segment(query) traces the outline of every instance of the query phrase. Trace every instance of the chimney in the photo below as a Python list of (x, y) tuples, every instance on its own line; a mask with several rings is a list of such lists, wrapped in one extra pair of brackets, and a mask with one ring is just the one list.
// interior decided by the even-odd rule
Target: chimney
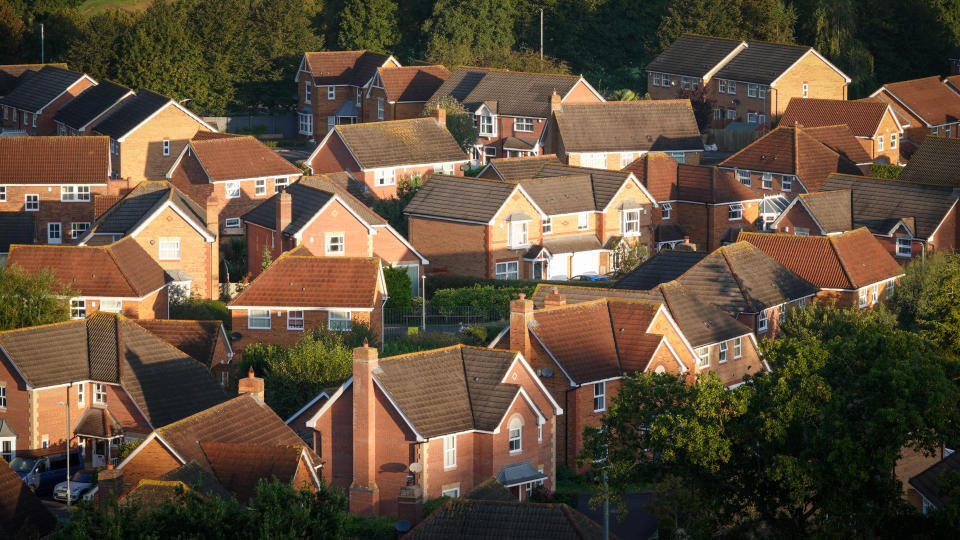
[(677, 245), (674, 249), (680, 251), (696, 251), (696, 244), (690, 243), (690, 236), (684, 236), (682, 243)]
[(219, 237), (219, 216), (220, 210), (219, 201), (215, 194), (211, 193), (206, 202), (206, 222), (205, 224), (208, 229)]
[(361, 515), (379, 515), (379, 488), (376, 482), (377, 461), (376, 442), (377, 433), (376, 426), (376, 411), (377, 401), (375, 393), (374, 372), (379, 370), (379, 361), (377, 348), (372, 347), (365, 341), (363, 346), (353, 349), (353, 478), (349, 491), (349, 513)]
[(550, 112), (552, 113), (562, 109), (561, 100), (561, 96), (554, 90), (551, 95), (550, 102)]
[(520, 293), (518, 299), (510, 302), (510, 349), (520, 352), (528, 362), (532, 351), (530, 332), (528, 328), (528, 323), (532, 321), (534, 309), (533, 302), (526, 299), (525, 293)]
[(544, 302), (544, 307), (547, 308), (562, 306), (566, 305), (565, 299), (565, 295), (559, 294), (558, 288), (554, 287), (550, 293), (546, 295)]
[(239, 380), (238, 387), (238, 394), (252, 394), (260, 403), (264, 402), (265, 394), (265, 386), (263, 378), (256, 377), (253, 368), (251, 367), (248, 373), (248, 377)]
[(97, 506), (101, 509), (105, 509), (117, 499), (124, 492), (123, 477), (123, 471), (119, 469), (115, 469), (112, 464), (108, 464), (106, 469), (100, 471), (97, 476), (98, 480), (98, 488), (96, 496)]
[(440, 107), (436, 107), (430, 111), (430, 116), (435, 119), (438, 124), (442, 127), (446, 127), (446, 110)]
[(277, 223), (277, 232), (280, 233), (292, 222), (292, 197), (286, 190), (282, 191), (277, 199), (276, 217)]

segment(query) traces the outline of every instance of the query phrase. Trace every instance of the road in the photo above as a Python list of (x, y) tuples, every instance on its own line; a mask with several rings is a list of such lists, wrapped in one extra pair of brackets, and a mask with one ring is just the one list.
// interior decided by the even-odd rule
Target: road
[[(611, 506), (610, 528), (611, 532), (623, 540), (648, 540), (657, 531), (656, 519), (646, 506), (652, 492), (626, 494), (627, 504), (627, 514), (622, 522), (618, 520), (619, 514)], [(578, 510), (586, 515), (601, 525), (603, 524), (602, 507), (595, 510), (590, 507), (589, 500), (592, 494), (580, 494), (578, 500)]]

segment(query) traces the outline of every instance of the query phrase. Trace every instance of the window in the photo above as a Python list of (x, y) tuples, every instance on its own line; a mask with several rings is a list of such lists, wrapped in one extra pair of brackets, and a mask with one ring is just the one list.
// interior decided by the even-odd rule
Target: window
[[(34, 114), (31, 119), (32, 127), (37, 127), (36, 123), (37, 121), (37, 114)], [(950, 128), (948, 126), (947, 131), (948, 131), (947, 135), (949, 136), (949, 130)]]
[(311, 81), (304, 81), (304, 103), (309, 104), (312, 102), (312, 85)]
[(76, 319), (81, 319), (86, 317), (86, 307), (85, 300), (81, 299), (71, 299), (70, 304), (71, 314), (71, 318)]
[[(948, 125), (945, 128), (945, 136), (947, 137), (951, 137), (952, 135), (952, 126)], [(34, 127), (36, 127), (35, 125), (34, 123)]]
[(757, 123), (765, 126), (766, 118), (765, 114), (759, 114), (758, 116)]
[(737, 170), (737, 176), (740, 183), (750, 187), (751, 183), (750, 172), (745, 170)]
[(733, 81), (728, 81), (727, 86), (727, 93), (735, 95), (736, 93), (736, 83)]
[(61, 222), (49, 222), (47, 225), (47, 242), (50, 244), (60, 244), (62, 240), (61, 231)]
[(661, 77), (659, 73), (654, 73), (652, 74), (653, 86), (660, 86), (661, 84)]
[(72, 222), (71, 225), (71, 238), (76, 239), (80, 238), (89, 228), (90, 224), (89, 222)]
[(939, 127), (936, 127), (936, 126), (932, 128), (932, 131), (933, 135), (938, 135), (939, 133)]
[(757, 328), (758, 332), (763, 332), (767, 330), (768, 320), (768, 316), (766, 311), (762, 311), (758, 314), (757, 323)]
[(496, 157), (496, 146), (488, 146), (483, 148), (484, 159), (485, 161)]
[(542, 220), (542, 234), (548, 234), (552, 233), (552, 217), (549, 217)]
[(601, 382), (593, 384), (593, 402), (594, 412), (600, 412), (605, 410), (605, 382)]
[(24, 112), (22, 116), (23, 124), (25, 126), (29, 125), (29, 113), (25, 112)]
[(726, 342), (721, 342), (719, 345), (719, 358), (718, 363), (725, 363), (727, 360), (727, 354), (728, 346)]
[(620, 169), (624, 168), (635, 160), (634, 154), (629, 152), (624, 152), (620, 154)]
[(803, 83), (802, 88), (802, 97), (804, 98), (808, 98), (809, 94), (809, 87), (807, 83)]
[(758, 91), (759, 89), (758, 96), (759, 98), (764, 99), (766, 98), (767, 88), (766, 86), (760, 85)]
[(39, 211), (39, 205), (40, 203), (38, 194), (26, 194), (25, 197), (25, 211)]
[(722, 80), (718, 80), (718, 92), (722, 94), (727, 92), (726, 91), (726, 81), (721, 79)]
[(709, 346), (697, 348), (695, 351), (697, 355), (697, 365), (700, 367), (705, 367), (709, 366)]
[(325, 255), (343, 255), (345, 250), (345, 241), (344, 234), (340, 233), (325, 233)]
[(662, 216), (661, 216), (663, 220), (667, 220), (671, 219), (672, 206), (669, 202), (665, 202), (661, 204)]
[(877, 151), (883, 151), (884, 149), (884, 136), (881, 135), (877, 137)]
[(529, 242), (528, 234), (529, 222), (525, 221), (521, 221), (519, 222), (512, 222), (508, 224), (510, 239), (510, 247), (515, 248), (527, 246)]
[(168, 240), (161, 239), (159, 242), (159, 251), (158, 255), (160, 260), (180, 260), (180, 239), (166, 239)]
[(585, 167), (603, 169), (607, 169), (607, 157), (606, 153), (582, 153), (580, 161), (580, 166)]
[[(41, 448), (45, 449), (49, 447), (49, 440), (47, 436), (44, 436), (42, 440), (41, 441)], [(41, 464), (39, 468), (36, 470), (39, 472), (46, 472), (47, 468), (46, 464)]]
[(334, 128), (337, 124), (336, 117), (334, 116), (328, 116), (327, 119), (327, 131), (330, 131), (334, 129)]
[(858, 290), (859, 307), (862, 308), (866, 307), (868, 304), (868, 291), (866, 288), (862, 288)]
[(518, 261), (508, 261), (504, 262), (500, 262), (496, 263), (495, 272), (496, 279), (510, 280), (514, 280), (518, 279)]
[(683, 152), (667, 152), (668, 156), (676, 161), (681, 164), (685, 163), (685, 153)]
[(912, 257), (912, 244), (910, 239), (905, 237), (898, 237), (896, 240), (896, 255), (900, 257)]
[(671, 84), (669, 75), (667, 74), (662, 74), (661, 77), (661, 85), (665, 87), (667, 87)]
[[(7, 407), (6, 396), (6, 387), (7, 386), (4, 385), (0, 386), (0, 408), (5, 408)], [(4, 451), (6, 451), (6, 448), (4, 448)]]
[(61, 186), (61, 201), (67, 202), (90, 201), (90, 186)]
[(878, 284), (873, 284), (870, 289), (871, 301), (871, 305), (878, 303), (879, 295), (879, 288)]
[(719, 108), (717, 108), (713, 110), (714, 115), (714, 119), (719, 120), (723, 118), (723, 109)]
[(375, 185), (378, 186), (394, 185), (396, 183), (395, 176), (395, 169), (379, 169), (374, 172)]
[(897, 148), (898, 138), (898, 134), (896, 133), (891, 133), (890, 136), (890, 150), (895, 149)]
[(764, 172), (762, 175), (762, 189), (772, 189), (773, 184), (772, 183), (772, 173)]
[(0, 186), (0, 202), (6, 202), (6, 186)]
[(492, 136), (496, 134), (495, 129), (494, 120), (493, 116), (487, 115), (479, 115), (479, 136)]
[[(14, 448), (15, 442), (15, 438), (7, 438), (2, 441), (2, 454), (3, 458), (7, 461), (12, 461), (15, 456)], [(5, 389), (3, 390), (4, 396), (4, 403), (5, 401)]]
[(451, 468), (455, 468), (457, 463), (456, 456), (457, 445), (456, 442), (456, 435), (443, 436), (444, 466), (445, 469)]
[(781, 178), (781, 190), (785, 192), (789, 192), (792, 190), (792, 186), (793, 176), (789, 175), (783, 175)]
[(271, 329), (271, 314), (270, 310), (260, 309), (250, 309), (248, 313), (248, 329)]
[(225, 185), (226, 198), (229, 199), (239, 198), (241, 194), (240, 182), (227, 182)]
[(742, 357), (742, 337), (738, 337), (734, 339), (734, 359), (738, 359)]
[(735, 120), (737, 117), (737, 111), (734, 109), (729, 109), (727, 112), (727, 119), (731, 120)]
[[(535, 489), (543, 486), (543, 480), (537, 480), (524, 484), (525, 499), (529, 499), (532, 496)], [(540, 472), (544, 472), (541, 469)]]
[(786, 320), (786, 305), (784, 304), (779, 307), (778, 312), (778, 326), (782, 326)]
[(106, 385), (101, 383), (94, 383), (94, 403), (99, 404), (105, 404), (107, 401), (107, 394)]
[(100, 311), (111, 313), (121, 313), (122, 309), (122, 301), (119, 299), (101, 299), (100, 304)]
[(298, 330), (296, 331), (304, 330), (304, 311), (294, 311), (292, 310), (287, 312), (287, 329), (290, 330)]
[(381, 98), (377, 98), (377, 121), (383, 121), (385, 117), (385, 111), (384, 100)]
[(748, 112), (747, 117), (747, 122), (752, 124), (756, 124), (757, 122), (757, 114), (754, 112)]
[(352, 313), (349, 311), (330, 311), (328, 315), (328, 329), (332, 331), (350, 331), (352, 328)]
[(585, 213), (579, 213), (577, 216), (577, 230), (584, 230), (588, 229), (589, 225), (589, 214)]
[(299, 133), (306, 135), (313, 135), (313, 118), (312, 114), (307, 114), (299, 113)]
[(518, 132), (534, 132), (534, 122), (533, 118), (525, 117), (518, 117), (514, 119), (514, 130)]
[(624, 210), (622, 213), (623, 234), (626, 236), (635, 236), (640, 234), (640, 209), (631, 209), (629, 210)]
[(225, 228), (230, 229), (235, 229), (241, 227), (241, 218), (225, 218)]
[(809, 228), (795, 227), (794, 231), (794, 235), (801, 236), (809, 236)]
[(728, 220), (738, 220), (742, 219), (742, 204), (738, 203), (734, 203), (729, 205), (728, 210)]
[(162, 155), (165, 156), (169, 156), (170, 154), (170, 140), (165, 138), (162, 142)]
[(758, 85), (756, 84), (750, 83), (747, 85), (748, 97), (757, 97), (757, 95)]
[(279, 193), (284, 190), (284, 188), (288, 186), (289, 178), (282, 177), (275, 179), (275, 193)]
[(266, 194), (266, 179), (259, 179), (255, 181), (255, 195), (261, 196)]
[(508, 434), (509, 438), (509, 443), (508, 448), (510, 453), (518, 452), (522, 450), (522, 444), (521, 440), (522, 432), (522, 421), (518, 418), (513, 418), (509, 425), (509, 430)]
[(886, 299), (890, 299), (894, 296), (896, 284), (895, 281), (890, 280), (892, 281), (887, 282), (886, 287)]
[(460, 495), (460, 487), (450, 489), (442, 491), (441, 495), (447, 497), (454, 498), (458, 498)]
[(355, 105), (360, 106), (362, 102), (362, 89), (358, 88), (356, 90)]
[(78, 383), (77, 387), (78, 405), (82, 407), (85, 403), (85, 383)]
[(12, 121), (15, 123), (17, 120), (17, 109), (12, 109)]
[(327, 99), (330, 100), (335, 100), (336, 98), (336, 90), (335, 86), (330, 85), (332, 86), (327, 86)]
[(110, 142), (110, 149), (111, 153), (115, 155), (119, 155), (119, 152), (120, 148), (119, 143), (115, 140), (111, 139)]
[(799, 309), (803, 309), (806, 305), (807, 301), (807, 298), (803, 297), (805, 298), (800, 298), (798, 301), (798, 305)]

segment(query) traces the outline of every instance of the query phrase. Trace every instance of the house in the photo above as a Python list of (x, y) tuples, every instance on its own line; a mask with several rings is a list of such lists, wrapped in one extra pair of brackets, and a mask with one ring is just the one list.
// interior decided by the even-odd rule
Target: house
[(682, 91), (690, 92), (703, 88), (708, 99), (714, 102), (714, 127), (724, 127), (728, 122), (739, 121), (770, 128), (775, 117), (783, 114), (792, 98), (847, 99), (847, 86), (852, 80), (812, 47), (755, 41), (744, 41), (689, 34), (684, 34), (646, 66), (648, 91), (654, 100), (683, 98)]
[(305, 52), (295, 76), (298, 98), (299, 135), (308, 139), (321, 139), (329, 133), (335, 125), (355, 124), (364, 118), (364, 90), (377, 73), (378, 68), (400, 67), (400, 63), (391, 56), (367, 51), (329, 51), (325, 52)]
[(928, 134), (950, 137), (960, 136), (960, 94), (954, 91), (937, 76), (928, 77), (886, 84), (871, 94), (870, 98), (878, 99), (892, 106), (900, 117), (907, 121), (900, 121), (904, 129), (904, 136), (915, 144), (920, 144)]
[(899, 173), (898, 180), (955, 187), (960, 187), (960, 140), (939, 136), (927, 136), (916, 150), (907, 164)]
[(227, 305), (233, 321), (233, 330), (242, 336), (234, 341), (234, 346), (239, 350), (252, 343), (280, 344), (289, 347), (294, 345), (310, 330), (317, 327), (332, 331), (351, 331), (354, 324), (361, 323), (368, 325), (372, 331), (383, 340), (382, 307), (388, 297), (380, 261), (377, 257), (311, 256), (297, 250), (280, 256)]
[(749, 242), (793, 272), (816, 286), (820, 291), (817, 295), (818, 301), (835, 301), (838, 308), (868, 308), (892, 297), (899, 278), (904, 275), (903, 269), (880, 242), (865, 227), (851, 231), (829, 236), (801, 236), (781, 234), (742, 232), (739, 237), (740, 241)]
[(26, 212), (0, 212), (0, 267), (5, 266), (8, 257), (10, 246), (20, 244), (22, 245), (34, 243), (34, 233), (35, 229), (34, 222), (34, 214)]
[(872, 162), (894, 164), (898, 164), (900, 160), (899, 140), (904, 136), (904, 129), (892, 107), (886, 103), (878, 100), (859, 100), (851, 101), (836, 99), (814, 99), (792, 98), (789, 103), (780, 120), (780, 125), (812, 128), (845, 125), (861, 144)]
[(67, 63), (48, 63), (44, 64), (16, 64), (0, 65), (0, 98), (10, 93), (22, 79), (25, 80), (34, 75), (44, 67), (49, 66), (67, 70), (68, 68)]
[(186, 194), (199, 206), (206, 207), (211, 196), (220, 202), (218, 206), (217, 220), (221, 242), (225, 243), (233, 236), (243, 236), (242, 216), (302, 176), (301, 170), (253, 137), (204, 132), (199, 132), (185, 146), (165, 176), (170, 182)]
[(703, 146), (690, 100), (640, 100), (610, 102), (581, 105), (556, 105), (552, 111), (544, 146), (547, 152), (553, 153), (570, 165), (616, 170), (622, 169), (647, 152), (665, 152), (681, 163), (699, 164)]
[(555, 106), (600, 103), (606, 100), (581, 76), (575, 76), (508, 71), (490, 68), (462, 67), (455, 70), (429, 100), (435, 102), (449, 96), (460, 102), (474, 118), (479, 137), (471, 150), (471, 160), (486, 163), (490, 158), (538, 155), (542, 153), (544, 129)]
[(248, 277), (254, 278), (261, 272), (264, 253), (268, 251), (272, 260), (300, 245), (307, 249), (307, 254), (319, 256), (332, 255), (352, 257), (379, 257), (384, 265), (407, 268), (414, 295), (419, 294), (423, 265), (430, 263), (416, 249), (383, 218), (374, 212), (333, 178), (326, 176), (308, 176), (289, 186), (281, 193), (276, 194), (242, 216), (247, 240)]
[(866, 227), (876, 237), (889, 253), (903, 263), (930, 251), (952, 252), (957, 245), (957, 195), (952, 187), (893, 179), (858, 177), (835, 174), (829, 177), (822, 192), (798, 196), (773, 224), (773, 230), (790, 234), (826, 235), (849, 231), (859, 227)]
[(84, 74), (48, 64), (27, 77), (20, 77), (16, 86), (0, 99), (0, 108), (3, 112), (2, 123), (4, 130), (21, 130), (30, 135), (52, 135), (56, 133), (54, 118), (60, 108), (80, 94), (89, 87), (97, 84), (95, 80)]
[(409, 216), (410, 239), (414, 246), (435, 265), (452, 273), (502, 279), (565, 279), (582, 274), (603, 274), (615, 269), (614, 252), (622, 243), (651, 250), (650, 213), (657, 203), (631, 173), (545, 164), (535, 178), (519, 181), (507, 181), (432, 175), (403, 211)]
[(133, 238), (126, 237), (108, 246), (11, 246), (8, 261), (9, 266), (18, 266), (26, 272), (31, 274), (47, 270), (54, 272), (54, 280), (62, 286), (71, 288), (75, 295), (70, 298), (71, 318), (80, 319), (98, 311), (121, 313), (129, 319), (149, 319), (169, 317), (167, 276), (163, 269)]
[(545, 164), (560, 165), (565, 164), (554, 154), (543, 154), (545, 155), (504, 158), (491, 158), (476, 176), (482, 178), (511, 181), (535, 178)]
[(0, 535), (7, 538), (43, 538), (53, 533), (57, 526), (57, 519), (52, 513), (34, 493), (20, 475), (9, 466), (7, 456), (3, 455), (5, 459), (0, 460)]
[(104, 137), (35, 137), (14, 136), (0, 138), (0, 212), (27, 212), (34, 215), (34, 237), (38, 242), (52, 244), (73, 243), (87, 232), (94, 217), (94, 197), (101, 195), (118, 195), (128, 187), (125, 181), (110, 179), (111, 158), (108, 139)]
[[(960, 453), (953, 452), (910, 479), (909, 482), (908, 501), (912, 503), (925, 515), (932, 511), (944, 509), (947, 505), (953, 502), (947, 490), (950, 486), (950, 476), (955, 475), (960, 468)], [(921, 501), (916, 501), (917, 497)]]
[[(195, 460), (160, 475), (155, 479), (142, 479), (126, 493), (122, 493), (123, 483), (122, 471), (110, 470), (105, 473), (105, 486), (104, 493), (97, 492), (97, 500), (102, 504), (120, 492), (116, 500), (119, 505), (135, 505), (141, 513), (165, 502), (177, 499), (179, 494), (193, 490), (202, 497), (207, 499), (218, 498), (227, 502), (234, 496), (220, 482), (214, 474), (201, 467)], [(251, 471), (247, 473), (251, 476), (257, 473)], [(109, 488), (109, 495), (104, 495)]]
[(364, 122), (410, 119), (420, 117), (428, 100), (451, 74), (443, 65), (421, 65), (398, 67), (390, 65), (386, 67), (378, 67), (374, 75), (367, 85), (364, 94), (362, 113)]
[(62, 136), (70, 136), (89, 135), (93, 126), (116, 108), (126, 99), (135, 94), (131, 89), (108, 81), (102, 81), (97, 84), (89, 87), (60, 108), (54, 117), (54, 122), (56, 126), (56, 134)]
[(433, 172), (462, 175), (462, 170), (469, 160), (446, 127), (445, 110), (436, 110), (433, 117), (352, 125), (339, 125), (332, 128), (305, 161), (312, 174), (333, 173), (346, 170), (366, 186), (370, 193), (378, 199), (388, 199), (397, 195), (397, 183), (417, 175), (421, 177)]
[(217, 200), (210, 198), (208, 208), (201, 207), (170, 183), (144, 181), (104, 212), (94, 223), (91, 229), (79, 241), (79, 245), (107, 245), (128, 236), (132, 238), (166, 271), (180, 295), (189, 296), (194, 293), (206, 299), (219, 298), (219, 252), (217, 240)]
[(0, 332), (0, 369), (3, 381), (0, 385), (0, 416), (14, 433), (0, 443), (11, 443), (14, 451), (62, 446), (68, 433), (83, 453), (85, 465), (96, 467), (114, 463), (120, 443), (144, 438), (157, 426), (167, 425), (227, 399), (221, 388), (201, 363), (121, 315), (97, 312), (84, 319)]
[[(177, 421), (156, 428), (119, 464), (115, 473), (108, 476), (114, 493), (128, 492), (145, 480), (180, 481), (193, 484), (189, 479), (212, 476), (229, 493), (243, 503), (250, 501), (260, 480), (270, 481), (274, 477), (290, 483), (295, 489), (308, 488), (316, 490), (320, 486), (319, 469), (322, 465), (318, 456), (300, 440), (264, 402), (264, 382), (251, 374), (239, 380), (239, 396), (207, 407)], [(100, 490), (105, 489), (101, 475)]]
[(205, 366), (222, 387), (227, 386), (231, 372), (231, 364), (234, 354), (230, 339), (222, 322), (218, 320), (149, 319), (140, 319), (133, 322), (185, 353)]
[(490, 477), (502, 474), (518, 481), (510, 483), (521, 500), (529, 487), (541, 485), (554, 490), (556, 480), (555, 430), (562, 411), (519, 352), (457, 345), (381, 359), (373, 346), (354, 349), (353, 375), (330, 396), (306, 425), (318, 433), (318, 453), (325, 461), (323, 473), (326, 484), (348, 490), (350, 513), (366, 515), (389, 515), (415, 522), (420, 519), (422, 502), (441, 496), (459, 497)]
[(660, 284), (675, 280), (701, 299), (712, 304), (754, 330), (758, 337), (775, 337), (779, 332), (779, 327), (791, 310), (803, 307), (818, 294), (819, 289), (752, 245), (741, 241), (718, 248), (711, 253), (678, 251), (662, 251), (656, 256), (646, 261), (615, 284), (619, 289), (650, 290)]
[(91, 129), (94, 134), (103, 135), (110, 137), (110, 149), (112, 156), (112, 173), (115, 178), (122, 178), (134, 181), (163, 179), (186, 145), (199, 131), (208, 132), (216, 131), (178, 101), (146, 90), (141, 90), (135, 94), (125, 99), (107, 115), (93, 125)]

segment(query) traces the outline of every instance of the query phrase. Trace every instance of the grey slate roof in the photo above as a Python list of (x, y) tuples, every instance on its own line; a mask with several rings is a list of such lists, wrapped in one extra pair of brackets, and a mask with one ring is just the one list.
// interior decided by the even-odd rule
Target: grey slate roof
[(1, 104), (34, 113), (39, 111), (81, 79), (85, 74), (51, 66), (45, 66), (33, 75), (26, 78), (21, 78), (20, 82), (11, 92), (0, 99)]
[(524, 461), (517, 463), (509, 464), (502, 467), (497, 476), (497, 481), (507, 487), (513, 486), (541, 479), (549, 478), (547, 475), (539, 471), (531, 465), (529, 461)]
[(432, 118), (419, 118), (414, 119), (339, 125), (335, 129), (361, 167), (366, 169), (407, 165), (465, 161), (469, 159), (447, 129), (441, 126)]
[(52, 63), (48, 64), (28, 64), (0, 65), (0, 98), (11, 91), (21, 82), (34, 75), (42, 68), (48, 66), (58, 67), (63, 69), (67, 69), (67, 63)]
[(493, 158), (478, 176), (489, 179), (516, 180), (534, 178), (545, 164), (563, 164), (554, 153), (549, 155), (508, 158)]
[(913, 487), (928, 501), (933, 504), (936, 509), (942, 509), (947, 503), (951, 502), (949, 497), (945, 497), (942, 491), (944, 487), (945, 480), (944, 476), (956, 471), (960, 470), (960, 453), (955, 452), (917, 475), (909, 479), (909, 484)]
[(430, 101), (435, 101), (449, 95), (462, 102), (471, 113), (484, 103), (493, 108), (496, 114), (545, 118), (549, 117), (551, 96), (555, 90), (562, 97), (573, 88), (580, 78), (575, 76), (513, 72), (488, 68), (462, 67), (455, 70), (439, 89), (431, 96)]
[(799, 195), (800, 199), (812, 215), (824, 230), (826, 234), (849, 231), (853, 229), (852, 202), (852, 195), (850, 189), (841, 189), (833, 191), (823, 191)]
[(130, 89), (107, 81), (103, 81), (98, 84), (90, 87), (60, 108), (55, 116), (54, 120), (76, 130), (81, 129), (120, 101), (133, 93)]
[(689, 100), (642, 100), (627, 102), (610, 102), (585, 105), (565, 105), (553, 115), (563, 147), (566, 152), (664, 151), (702, 150), (703, 146), (695, 117)]
[(852, 198), (852, 218), (854, 226), (865, 226), (876, 234), (887, 234), (898, 220), (913, 221), (915, 236), (925, 239), (929, 238), (957, 200), (952, 187), (947, 186), (923, 184), (893, 180), (832, 174), (824, 185), (823, 190), (849, 190)]
[(812, 48), (808, 46), (799, 46), (756, 41), (749, 41), (746, 48), (742, 50), (728, 62), (715, 74), (716, 78), (765, 84), (769, 84), (776, 79)]
[[(91, 234), (106, 234), (125, 235), (130, 233), (145, 221), (151, 218), (156, 210), (168, 200), (186, 215), (195, 221), (197, 225), (205, 228), (206, 220), (206, 211), (170, 183), (163, 181), (158, 182), (144, 181), (103, 215), (94, 225), (91, 230)], [(206, 230), (209, 234), (213, 235), (212, 231)]]
[(404, 209), (404, 214), (488, 223), (496, 214), (499, 209), (516, 187), (517, 183), (492, 180), (434, 174), (426, 179), (423, 186)]
[(590, 175), (577, 174), (577, 175), (526, 180), (522, 182), (523, 188), (543, 211), (549, 215), (556, 215), (576, 213), (597, 210)]
[(712, 37), (693, 34), (683, 34), (646, 66), (646, 71), (662, 72), (697, 77), (702, 77), (706, 74), (744, 42), (738, 40)]
[(93, 126), (93, 130), (101, 134), (110, 136), (114, 139), (119, 139), (123, 137), (149, 117), (173, 101), (172, 99), (147, 90), (141, 90), (134, 95), (128, 98), (118, 107), (105, 118)]
[(650, 290), (661, 284), (677, 279), (692, 267), (708, 256), (709, 252), (695, 251), (664, 250), (655, 256), (647, 260), (627, 275), (622, 278), (615, 284), (616, 288), (639, 290)]
[(632, 173), (628, 172), (578, 167), (573, 167), (561, 164), (545, 163), (533, 178), (542, 178), (568, 176), (585, 174), (589, 176), (593, 191), (595, 210), (604, 210)]
[(34, 240), (34, 233), (35, 229), (34, 220), (35, 213), (29, 212), (0, 212), (0, 253), (5, 253), (9, 252), (9, 246), (13, 244), (32, 244)]
[(960, 139), (927, 135), (898, 176), (898, 180), (903, 180), (948, 186), (960, 186)]

